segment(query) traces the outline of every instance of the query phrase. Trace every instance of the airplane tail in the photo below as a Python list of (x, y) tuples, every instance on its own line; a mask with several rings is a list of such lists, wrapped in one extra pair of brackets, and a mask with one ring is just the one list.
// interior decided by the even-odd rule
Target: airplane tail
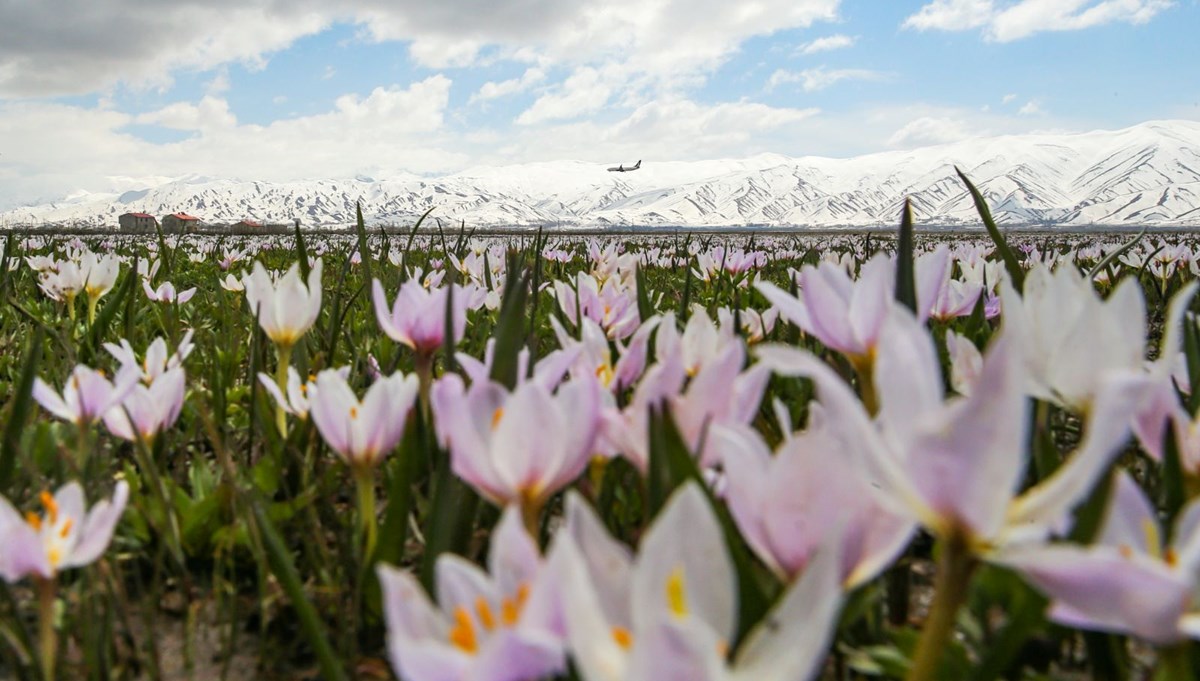
[(633, 167), (632, 165), (632, 169), (636, 169), (640, 168), (641, 162), (641, 160), (638, 160), (636, 164)]

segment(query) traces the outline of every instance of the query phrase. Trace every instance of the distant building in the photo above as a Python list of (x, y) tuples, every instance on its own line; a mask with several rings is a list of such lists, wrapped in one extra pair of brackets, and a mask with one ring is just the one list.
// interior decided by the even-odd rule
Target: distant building
[(185, 233), (194, 230), (201, 222), (199, 218), (182, 212), (170, 214), (163, 217), (161, 223), (164, 231), (179, 233)]
[(152, 215), (145, 213), (126, 213), (118, 216), (120, 231), (141, 233), (154, 231), (158, 224), (157, 220)]
[(241, 231), (261, 231), (263, 227), (261, 223), (250, 219), (246, 219), (232, 225), (232, 229), (236, 232)]

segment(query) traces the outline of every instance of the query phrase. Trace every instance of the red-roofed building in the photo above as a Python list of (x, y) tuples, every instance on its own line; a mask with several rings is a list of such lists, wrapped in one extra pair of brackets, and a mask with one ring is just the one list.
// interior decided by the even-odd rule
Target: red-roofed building
[(121, 214), (118, 219), (121, 231), (141, 233), (148, 232), (153, 232), (157, 226), (157, 221), (151, 214), (136, 212)]
[(248, 219), (245, 219), (231, 226), (234, 231), (242, 230), (261, 230), (263, 226), (260, 222)]
[(181, 212), (170, 214), (163, 217), (162, 222), (163, 230), (172, 232), (184, 233), (199, 225), (201, 222), (200, 218)]

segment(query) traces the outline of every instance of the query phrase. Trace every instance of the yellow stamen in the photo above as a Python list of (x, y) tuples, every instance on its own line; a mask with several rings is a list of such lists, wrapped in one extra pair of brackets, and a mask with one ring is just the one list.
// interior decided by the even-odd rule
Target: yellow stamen
[(613, 369), (609, 364), (605, 363), (597, 366), (595, 370), (595, 377), (601, 382), (602, 386), (607, 387), (610, 385), (615, 376)]
[(42, 504), (46, 509), (51, 523), (53, 524), (57, 522), (58, 510), (58, 506), (53, 496), (47, 491), (40, 492), (39, 498)]
[(351, 407), (350, 410), (350, 415), (351, 419), (356, 419), (358, 416), (358, 411), (357, 407)]
[(31, 511), (26, 513), (25, 518), (27, 523), (37, 531), (41, 530), (42, 521), (41, 517)]
[(478, 644), (473, 623), (467, 610), (460, 605), (454, 612), (455, 625), (450, 631), (448, 637), (450, 642), (459, 649), (469, 654), (474, 654), (478, 648)]
[(59, 536), (64, 539), (68, 536), (73, 525), (73, 519), (67, 518), (64, 522), (62, 527), (59, 532)]
[(676, 567), (668, 577), (665, 588), (668, 605), (673, 614), (679, 617), (683, 617), (687, 615), (688, 611), (684, 581), (684, 573), (682, 567)]
[(484, 629), (489, 631), (495, 628), (495, 618), (489, 603), (483, 596), (479, 596), (476, 600), (475, 607), (480, 623)]
[(61, 549), (57, 547), (52, 547), (47, 554), (48, 561), (52, 568), (57, 568), (62, 558), (62, 554)]
[(1163, 559), (1166, 564), (1171, 567), (1176, 567), (1178, 563), (1178, 555), (1173, 547), (1167, 547), (1164, 552)]
[(1133, 551), (1131, 547), (1126, 544), (1122, 544), (1118, 546), (1118, 550), (1120, 554), (1123, 558), (1129, 559), (1133, 557)]
[(1148, 553), (1155, 558), (1162, 558), (1162, 542), (1159, 528), (1156, 522), (1148, 517), (1142, 520), (1142, 528), (1146, 541)]
[(515, 599), (505, 599), (502, 601), (501, 614), (503, 624), (510, 627), (515, 625), (519, 619), (520, 615), (529, 596), (529, 587), (525, 583), (519, 586)]
[(491, 423), (491, 429), (495, 430), (503, 417), (504, 413), (504, 408), (497, 408), (494, 412), (492, 416)]
[(631, 632), (626, 628), (619, 626), (614, 626), (611, 630), (611, 634), (613, 639), (622, 649), (627, 650), (631, 648), (633, 641)]

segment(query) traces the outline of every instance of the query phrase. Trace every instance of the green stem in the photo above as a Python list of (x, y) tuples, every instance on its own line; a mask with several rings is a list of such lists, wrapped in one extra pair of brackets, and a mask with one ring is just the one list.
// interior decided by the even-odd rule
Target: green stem
[(422, 419), (428, 424), (430, 417), (430, 404), (429, 399), (433, 373), (433, 362), (434, 358), (432, 352), (418, 352), (415, 356), (415, 368), (419, 381), (419, 400)]
[(36, 581), (38, 592), (39, 614), (39, 654), (43, 681), (54, 681), (57, 650), (57, 632), (54, 625), (55, 616), (56, 582), (54, 578), (43, 579), (39, 577)]
[(76, 320), (75, 302), (76, 294), (72, 292), (68, 292), (66, 295), (66, 301), (69, 318), (73, 325)]
[(531, 499), (523, 499), (520, 505), (523, 523), (526, 530), (535, 542), (539, 542), (541, 513), (544, 504)]
[(928, 681), (938, 678), (937, 673), (942, 655), (952, 636), (958, 610), (967, 597), (970, 582), (976, 563), (969, 549), (967, 537), (960, 531), (955, 530), (941, 540), (935, 583), (935, 594), (907, 679), (909, 681)]
[(375, 549), (377, 529), (375, 506), (374, 469), (369, 465), (356, 465), (352, 469), (357, 490), (358, 508), (364, 541), (363, 550), (363, 565), (369, 563)]
[[(292, 352), (292, 345), (276, 344), (277, 358), (276, 383), (283, 395), (287, 398), (288, 370)], [(286, 438), (287, 430), (286, 414), (282, 404), (276, 404), (276, 424), (281, 437)]]
[(94, 323), (99, 296), (88, 295), (87, 320), (89, 330)]
[(1160, 648), (1153, 681), (1194, 681), (1197, 677), (1191, 662), (1190, 644), (1186, 641), (1169, 647)]

